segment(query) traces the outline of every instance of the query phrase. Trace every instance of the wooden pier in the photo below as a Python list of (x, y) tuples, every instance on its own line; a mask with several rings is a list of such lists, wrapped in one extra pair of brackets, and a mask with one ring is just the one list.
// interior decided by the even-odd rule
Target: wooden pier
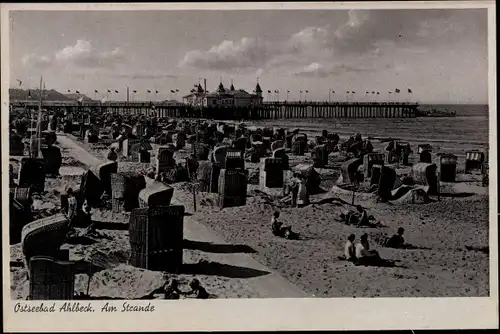
[[(413, 118), (418, 116), (418, 104), (390, 102), (375, 102), (369, 103), (343, 102), (267, 102), (258, 106), (237, 107), (233, 106), (213, 107), (195, 107), (183, 104), (177, 104), (133, 102), (108, 102), (102, 103), (97, 101), (71, 102), (55, 102), (45, 101), (44, 110), (65, 110), (70, 113), (79, 113), (83, 112), (94, 113), (115, 113), (123, 115), (142, 115), (149, 116), (156, 115), (160, 118), (170, 117), (189, 118), (205, 118), (223, 120), (241, 120), (286, 119), (317, 118), (321, 119), (332, 118)], [(14, 101), (10, 103), (12, 108), (26, 108), (31, 109), (37, 107), (35, 101)]]

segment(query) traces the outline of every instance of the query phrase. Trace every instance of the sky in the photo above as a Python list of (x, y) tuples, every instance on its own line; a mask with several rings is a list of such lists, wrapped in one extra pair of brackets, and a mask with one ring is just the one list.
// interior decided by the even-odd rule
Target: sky
[[(93, 98), (112, 100), (125, 100), (128, 86), (133, 100), (152, 100), (179, 99), (190, 91), (197, 82), (207, 79), (207, 89), (214, 92), (220, 81), (228, 88), (233, 81), (235, 88), (252, 92), (258, 80), (264, 92), (264, 99), (285, 99), (288, 91), (288, 100), (338, 100), (342, 101), (395, 100), (425, 103), (487, 103), (488, 82), (487, 9), (400, 9), (396, 10), (316, 10), (188, 11), (16, 11), (10, 13), (10, 88), (36, 88), (42, 75), (48, 89), (55, 89), (64, 93), (77, 90)], [(119, 90), (118, 94), (107, 94), (107, 90)], [(180, 90), (175, 96), (169, 90)], [(267, 90), (280, 92), (268, 95)], [(381, 93), (373, 96), (372, 91)]]

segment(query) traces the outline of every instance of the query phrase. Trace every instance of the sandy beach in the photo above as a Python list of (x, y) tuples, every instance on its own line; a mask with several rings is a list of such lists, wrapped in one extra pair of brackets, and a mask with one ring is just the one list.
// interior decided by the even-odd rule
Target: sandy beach
[[(98, 228), (101, 237), (89, 244), (64, 245), (70, 252), (72, 261), (87, 260), (97, 250), (114, 259), (112, 268), (97, 271), (91, 278), (90, 298), (142, 298), (174, 276), (184, 285), (193, 277), (198, 277), (214, 298), (282, 297), (305, 296), (330, 297), (406, 297), (487, 296), (489, 291), (488, 220), (488, 201), (487, 188), (478, 186), (480, 179), (471, 175), (458, 175), (462, 182), (444, 186), (451, 194), (428, 204), (412, 204), (408, 200), (397, 203), (377, 203), (375, 193), (357, 193), (354, 204), (361, 205), (384, 226), (376, 228), (356, 228), (337, 221), (340, 214), (351, 208), (352, 193), (336, 186), (340, 163), (332, 152), (327, 168), (317, 170), (323, 179), (321, 186), (324, 192), (310, 197), (312, 204), (303, 208), (284, 207), (274, 198), (258, 191), (258, 164), (245, 163), (251, 175), (246, 206), (220, 209), (215, 205), (217, 194), (197, 192), (197, 210), (194, 212), (192, 194), (187, 183), (176, 183), (172, 202), (186, 206), (184, 238), (189, 241), (184, 251), (184, 262), (189, 273), (176, 275), (137, 269), (126, 264), (129, 250), (127, 223), (129, 214), (95, 209), (92, 219), (101, 222)], [(106, 151), (78, 141), (70, 135), (58, 137), (64, 158), (60, 178), (47, 180), (46, 192), (34, 201), (39, 217), (56, 212), (60, 206), (58, 195), (69, 187), (78, 188), (81, 171), (104, 159)], [(347, 236), (353, 232), (357, 237), (366, 232), (373, 241), (384, 234), (392, 235), (400, 227), (404, 227), (406, 242), (412, 245), (412, 249), (393, 249), (385, 248), (372, 241), (372, 246), (383, 258), (395, 261), (395, 267), (363, 267), (339, 260)], [(11, 246), (11, 296), (15, 299), (26, 298), (28, 284), (22, 264), (22, 253), (18, 244)], [(273, 236), (270, 229), (271, 216), (275, 210), (280, 210), (282, 218), (301, 234), (301, 240), (286, 240)], [(119, 172), (130, 171), (145, 172), (150, 165), (121, 160), (119, 164)], [(76, 278), (75, 289), (77, 293), (86, 293), (89, 274), (81, 273)], [(313, 162), (307, 153), (302, 157), (290, 156), (290, 166)], [(191, 148), (187, 146), (174, 154), (178, 161), (186, 157)], [(332, 203), (318, 204), (324, 198), (336, 198)], [(452, 194), (471, 191), (470, 196), (458, 197)], [(16, 158), (10, 158), (16, 172)], [(383, 144), (373, 142), (377, 149)]]

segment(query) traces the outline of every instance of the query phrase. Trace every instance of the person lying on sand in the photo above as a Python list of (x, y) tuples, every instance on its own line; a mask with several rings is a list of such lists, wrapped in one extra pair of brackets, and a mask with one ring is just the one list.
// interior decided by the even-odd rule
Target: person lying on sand
[(376, 250), (370, 250), (368, 239), (368, 236), (365, 232), (360, 238), (360, 243), (357, 244), (355, 248), (355, 255), (357, 259), (355, 265), (376, 265), (382, 261), (379, 254)]
[(346, 213), (341, 213), (340, 220), (347, 225), (353, 225), (357, 227), (375, 227), (382, 226), (379, 222), (373, 223), (375, 219), (372, 215), (369, 216), (365, 210), (359, 205), (356, 206), (356, 211), (350, 210)]
[(400, 227), (399, 226), (397, 233), (398, 234), (395, 234), (389, 239), (385, 245), (385, 247), (394, 248), (403, 248), (405, 245), (405, 240), (403, 236), (404, 232), (404, 228)]

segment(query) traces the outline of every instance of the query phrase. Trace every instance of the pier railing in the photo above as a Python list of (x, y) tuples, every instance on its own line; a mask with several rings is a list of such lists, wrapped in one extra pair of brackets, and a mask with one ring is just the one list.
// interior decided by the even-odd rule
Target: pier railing
[[(81, 111), (104, 113), (110, 112), (126, 115), (156, 115), (160, 117), (206, 118), (219, 119), (250, 119), (254, 120), (265, 119), (328, 118), (412, 118), (418, 116), (418, 104), (391, 102), (267, 102), (261, 105), (251, 106), (230, 106), (198, 107), (185, 104), (132, 102), (101, 102), (97, 101), (69, 102), (53, 102), (47, 101), (43, 107), (48, 110), (57, 110), (64, 109), (69, 112), (83, 112)], [(30, 101), (12, 101), (10, 104), (12, 108), (36, 108), (36, 102)]]

